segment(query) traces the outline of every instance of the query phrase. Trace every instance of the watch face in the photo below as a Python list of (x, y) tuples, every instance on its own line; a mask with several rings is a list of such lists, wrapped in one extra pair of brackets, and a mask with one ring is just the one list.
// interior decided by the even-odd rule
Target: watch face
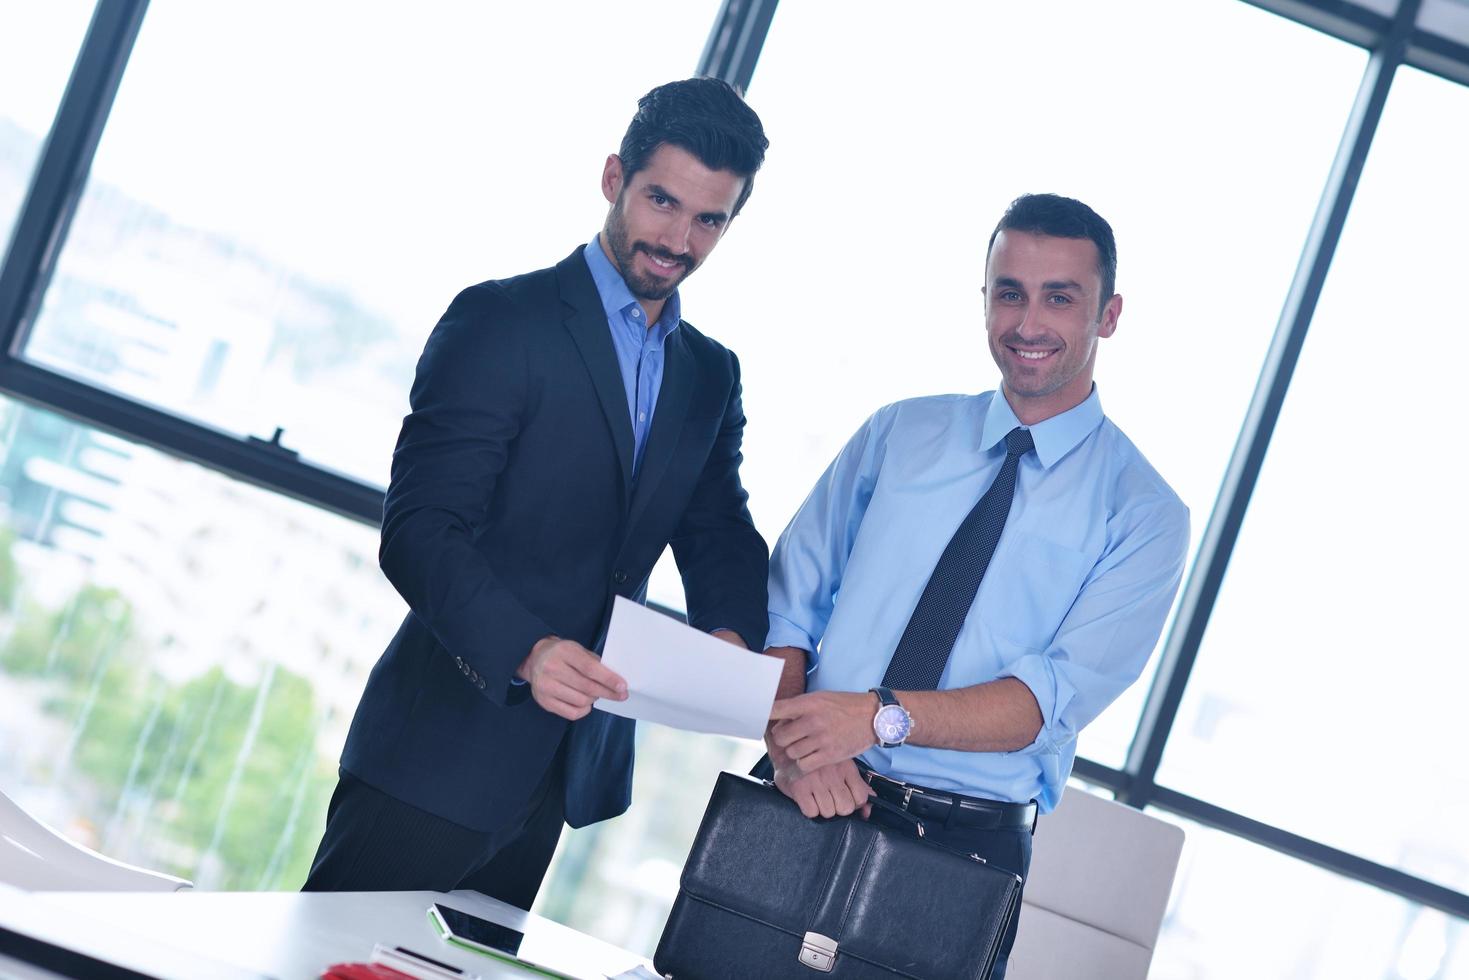
[(874, 719), (874, 730), (881, 741), (885, 743), (902, 743), (910, 733), (911, 721), (906, 711), (900, 705), (886, 705), (879, 710)]

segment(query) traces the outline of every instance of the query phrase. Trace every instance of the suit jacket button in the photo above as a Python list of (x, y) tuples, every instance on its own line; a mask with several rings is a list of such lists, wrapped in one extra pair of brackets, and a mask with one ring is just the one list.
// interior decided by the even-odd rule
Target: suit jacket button
[(626, 572), (621, 570), (617, 570), (613, 574), (612, 578), (614, 583), (620, 585), (624, 584), (628, 581), (628, 576)]
[(462, 658), (458, 656), (454, 658), (457, 666), (458, 666), (462, 669), (464, 666), (464, 662)]
[(486, 686), (485, 680), (482, 678), (477, 678), (477, 685), (479, 689), (483, 690)]

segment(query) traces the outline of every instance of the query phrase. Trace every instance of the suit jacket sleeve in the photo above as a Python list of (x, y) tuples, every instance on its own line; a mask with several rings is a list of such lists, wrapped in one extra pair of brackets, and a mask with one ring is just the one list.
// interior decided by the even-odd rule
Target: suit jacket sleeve
[[(406, 416), (394, 454), (390, 484), (386, 495), (379, 560), (384, 573), (449, 655), (460, 658), (484, 679), (483, 694), (493, 702), (505, 704), (514, 672), (536, 641), (554, 631), (518, 601), (474, 542), (525, 414), (529, 380), (524, 339), (511, 322), (515, 311), (499, 287), (481, 284), (458, 295), (429, 337), (418, 366)], [(523, 692), (508, 699), (524, 700)]]
[(745, 418), (742, 407), (739, 362), (732, 352), (726, 352), (733, 374), (730, 392), (712, 449), (670, 543), (684, 584), (689, 624), (700, 630), (730, 629), (736, 631), (752, 650), (762, 650), (768, 625), (767, 603), (768, 547), (755, 527), (747, 505), (748, 495), (740, 482), (741, 447)]

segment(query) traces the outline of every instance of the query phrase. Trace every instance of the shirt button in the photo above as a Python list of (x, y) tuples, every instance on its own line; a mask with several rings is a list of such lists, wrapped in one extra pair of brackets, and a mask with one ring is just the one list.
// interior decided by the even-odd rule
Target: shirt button
[(631, 315), (635, 318), (641, 318), (641, 310), (635, 308)]
[(638, 422), (642, 422), (646, 420), (646, 416), (645, 413), (640, 412), (638, 416)]

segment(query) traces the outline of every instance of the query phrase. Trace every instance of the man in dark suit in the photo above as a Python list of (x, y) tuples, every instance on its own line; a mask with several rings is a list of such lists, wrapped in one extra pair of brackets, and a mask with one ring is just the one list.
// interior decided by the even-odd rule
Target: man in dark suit
[(615, 595), (643, 601), (651, 569), (670, 543), (684, 583), (690, 624), (744, 647), (764, 648), (768, 549), (752, 524), (739, 476), (743, 417), (738, 360), (680, 318), (678, 284), (710, 254), (745, 201), (768, 144), (757, 116), (728, 85), (710, 78), (662, 85), (644, 97), (617, 153), (606, 158), (601, 189), (611, 205), (601, 234), (552, 268), (468, 288), (455, 299), (425, 344), (393, 461), (382, 530), (380, 564), (411, 610), (369, 677), (342, 754), (340, 776), (306, 890), (476, 889), (526, 909), (536, 895), (564, 822), (576, 827), (618, 815), (630, 804), (634, 723), (590, 708), (598, 697), (625, 699), (627, 685), (596, 656)]

